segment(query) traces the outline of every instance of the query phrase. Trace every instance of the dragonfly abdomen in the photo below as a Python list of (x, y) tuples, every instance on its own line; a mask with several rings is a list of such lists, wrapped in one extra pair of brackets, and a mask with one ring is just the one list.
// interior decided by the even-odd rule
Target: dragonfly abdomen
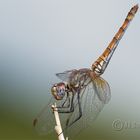
[(134, 17), (136, 12), (137, 12), (138, 8), (138, 5), (134, 5), (136, 6), (132, 7), (127, 16), (121, 27), (120, 27), (118, 31), (115, 35), (110, 43), (103, 53), (92, 65), (92, 70), (97, 74), (95, 75), (99, 75), (103, 74), (103, 73), (105, 70), (115, 50), (118, 45), (118, 44), (125, 32), (130, 22)]

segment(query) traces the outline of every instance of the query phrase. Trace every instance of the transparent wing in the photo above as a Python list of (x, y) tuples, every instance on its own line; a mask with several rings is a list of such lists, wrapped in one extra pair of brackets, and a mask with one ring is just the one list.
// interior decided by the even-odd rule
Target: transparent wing
[[(54, 131), (55, 125), (56, 125), (54, 116), (51, 106), (54, 105), (55, 102), (57, 105), (57, 106), (61, 106), (63, 102), (63, 100), (59, 101), (56, 100), (52, 97), (50, 97), (50, 99), (48, 103), (41, 111), (34, 120), (33, 122), (33, 126), (34, 126), (36, 131), (41, 135), (47, 135), (53, 132), (56, 132)], [(67, 113), (62, 113), (65, 115), (60, 115), (64, 118), (61, 119), (61, 123), (63, 124), (67, 124), (65, 123), (66, 119), (65, 120), (66, 116), (65, 114)], [(64, 99), (65, 101), (65, 98)]]
[[(98, 85), (95, 85), (95, 79), (88, 84), (84, 89), (82, 89), (80, 96), (81, 105), (82, 109), (82, 117), (75, 123), (70, 127), (67, 128), (66, 132), (66, 136), (72, 137), (79, 134), (81, 131), (92, 125), (93, 125), (94, 120), (95, 120), (103, 108), (105, 103), (104, 100), (99, 100), (101, 99), (97, 96), (101, 94), (102, 96), (103, 92), (103, 91), (108, 91), (110, 92), (110, 90), (108, 90), (109, 86), (105, 80), (99, 77), (98, 81)], [(68, 121), (69, 119), (69, 124), (78, 117), (79, 113), (78, 101), (75, 95), (74, 103), (74, 107), (75, 109), (73, 113), (69, 114)], [(108, 93), (104, 92), (105, 96), (104, 94), (104, 98), (106, 99), (110, 99), (107, 97), (105, 97), (106, 96), (110, 95), (110, 93), (107, 94)], [(97, 86), (101, 84), (102, 84), (102, 87), (99, 87)], [(98, 89), (101, 88), (100, 90)], [(107, 90), (104, 90), (105, 89)], [(100, 92), (102, 93), (99, 93)]]
[(103, 78), (99, 77), (94, 80), (95, 90), (99, 99), (103, 102), (106, 103), (108, 103), (111, 97), (111, 93), (109, 85), (107, 82), (107, 80), (106, 82)]
[(60, 79), (64, 81), (69, 81), (70, 77), (74, 74), (71, 73), (74, 73), (78, 70), (74, 69), (72, 70), (65, 71), (62, 73), (57, 73), (56, 76)]
[(41, 135), (45, 135), (51, 133), (54, 128), (55, 124), (55, 120), (54, 122), (53, 118), (54, 120), (53, 115), (51, 108), (51, 106), (54, 102), (53, 103), (54, 99), (52, 98), (51, 98), (48, 104), (45, 106), (34, 120), (33, 122), (33, 126), (34, 126), (36, 131)]

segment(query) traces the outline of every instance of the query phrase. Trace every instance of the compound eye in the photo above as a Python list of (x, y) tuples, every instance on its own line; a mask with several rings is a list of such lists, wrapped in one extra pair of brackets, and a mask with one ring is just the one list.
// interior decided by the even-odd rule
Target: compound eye
[(56, 100), (62, 100), (65, 95), (65, 84), (63, 83), (57, 83), (59, 84), (55, 84), (51, 89), (52, 94)]
[(58, 96), (62, 99), (65, 95), (65, 88), (63, 87), (58, 87)]

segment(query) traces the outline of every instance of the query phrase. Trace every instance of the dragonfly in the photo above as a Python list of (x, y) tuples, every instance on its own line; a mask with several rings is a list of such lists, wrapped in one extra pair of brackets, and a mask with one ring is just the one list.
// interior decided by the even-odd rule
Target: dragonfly
[(130, 22), (131, 22), (135, 15), (138, 9), (138, 5), (136, 5), (131, 8), (126, 17), (122, 25), (109, 44), (100, 57), (92, 64), (91, 68), (74, 69), (72, 70), (65, 71), (61, 73), (57, 73), (56, 75), (61, 81), (61, 82), (54, 84), (51, 88), (52, 97), (49, 103), (45, 107), (38, 115), (34, 121), (33, 124), (36, 129), (43, 134), (46, 134), (52, 131), (55, 124), (53, 118), (54, 120), (53, 114), (51, 110), (51, 105), (55, 102), (57, 101), (57, 107), (58, 111), (61, 115), (62, 125), (64, 129), (76, 131), (74, 130), (80, 130), (80, 129), (92, 124), (92, 123), (97, 117), (100, 112), (103, 108), (105, 104), (106, 104), (110, 101), (111, 97), (111, 92), (110, 87), (107, 81), (100, 76), (103, 74), (107, 67), (117, 47), (119, 42), (123, 36)]

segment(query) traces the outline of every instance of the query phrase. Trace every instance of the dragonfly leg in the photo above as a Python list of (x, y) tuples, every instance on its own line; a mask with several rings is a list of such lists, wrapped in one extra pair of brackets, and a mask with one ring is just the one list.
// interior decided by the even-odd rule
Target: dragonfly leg
[[(65, 101), (63, 102), (62, 107), (67, 108), (71, 107), (70, 106), (70, 102), (69, 93), (67, 91), (67, 96)], [(65, 105), (68, 101), (68, 103), (65, 107)]]
[(62, 104), (62, 105), (56, 107), (58, 108), (62, 108), (60, 109), (65, 108), (70, 108), (70, 100), (69, 93), (67, 93), (67, 97), (66, 98)]
[(79, 109), (79, 116), (69, 124), (70, 119), (68, 119), (66, 123), (66, 127), (70, 127), (72, 125), (82, 117), (82, 111), (80, 99), (80, 92), (78, 92), (77, 97)]
[[(58, 113), (69, 113), (74, 112), (74, 107), (73, 103), (74, 95), (72, 95), (72, 98), (69, 104), (69, 106), (66, 111), (66, 107), (57, 107), (58, 109)], [(70, 99), (70, 98), (69, 97), (69, 99)]]

